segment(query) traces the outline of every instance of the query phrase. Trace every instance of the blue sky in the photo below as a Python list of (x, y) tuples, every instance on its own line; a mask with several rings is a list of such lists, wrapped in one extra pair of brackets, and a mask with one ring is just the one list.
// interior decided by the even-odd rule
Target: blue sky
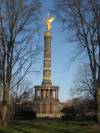
[[(62, 28), (60, 24), (58, 22), (56, 17), (56, 21), (53, 23), (52, 36), (53, 36), (52, 39), (52, 84), (60, 87), (59, 97), (62, 102), (67, 100), (71, 98), (70, 92), (70, 88), (71, 88), (73, 84), (73, 80), (74, 80), (77, 69), (78, 64), (76, 62), (74, 63), (70, 66), (69, 63), (71, 62), (69, 62), (73, 54), (73, 50), (75, 46), (72, 42), (65, 41), (65, 38), (64, 33), (61, 32), (61, 28)], [(30, 75), (30, 79), (31, 79), (34, 86), (37, 85), (41, 85), (42, 81), (42, 61), (44, 60), (41, 60), (36, 66), (40, 69), (41, 73), (37, 74), (35, 74), (31, 77)], [(45, 15), (44, 13), (45, 18), (48, 13), (49, 9), (52, 9), (53, 5), (53, 0), (41, 0), (43, 3), (43, 8)], [(42, 32), (41, 37), (42, 39), (41, 44), (42, 45), (44, 45), (43, 38), (44, 36)], [(44, 17), (43, 20), (44, 22)]]

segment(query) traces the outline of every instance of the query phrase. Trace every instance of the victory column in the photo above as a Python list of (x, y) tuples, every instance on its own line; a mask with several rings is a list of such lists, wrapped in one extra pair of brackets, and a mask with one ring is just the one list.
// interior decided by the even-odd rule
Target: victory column
[(33, 109), (36, 113), (36, 116), (39, 117), (59, 117), (57, 118), (61, 117), (62, 113), (61, 115), (60, 109), (61, 105), (58, 98), (59, 87), (57, 86), (52, 86), (51, 75), (51, 48), (52, 32), (51, 34), (52, 25), (51, 25), (52, 23), (55, 19), (55, 17), (49, 17), (49, 15), (46, 19), (46, 24), (47, 30), (48, 31), (44, 32), (44, 53), (43, 70), (43, 80), (42, 85), (38, 86), (35, 86), (35, 97), (34, 102)]

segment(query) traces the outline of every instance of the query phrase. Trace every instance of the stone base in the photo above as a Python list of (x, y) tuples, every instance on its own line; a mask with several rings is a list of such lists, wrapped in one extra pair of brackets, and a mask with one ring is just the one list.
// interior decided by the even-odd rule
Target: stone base
[(42, 118), (40, 117), (44, 118), (42, 117), (58, 118), (61, 118), (62, 115), (61, 110), (61, 108), (62, 110), (61, 105), (58, 99), (58, 95), (59, 87), (57, 86), (47, 85), (49, 86), (45, 85), (40, 85), (42, 86), (35, 86), (35, 98), (33, 104), (33, 111), (36, 112), (36, 116)]
[(42, 118), (48, 117), (51, 118), (61, 118), (62, 116), (61, 110), (62, 108), (62, 104), (57, 100), (49, 98), (43, 98), (45, 99), (40, 99), (36, 100), (38, 99), (34, 100), (33, 107), (33, 111), (36, 112), (36, 115), (39, 119), (39, 117)]

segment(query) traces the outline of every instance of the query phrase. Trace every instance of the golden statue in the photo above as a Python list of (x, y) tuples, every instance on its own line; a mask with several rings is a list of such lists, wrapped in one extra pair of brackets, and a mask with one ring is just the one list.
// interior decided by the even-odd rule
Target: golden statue
[(52, 29), (52, 24), (51, 26), (52, 23), (55, 19), (55, 17), (49, 17), (49, 15), (46, 19), (46, 23), (47, 29), (48, 31)]

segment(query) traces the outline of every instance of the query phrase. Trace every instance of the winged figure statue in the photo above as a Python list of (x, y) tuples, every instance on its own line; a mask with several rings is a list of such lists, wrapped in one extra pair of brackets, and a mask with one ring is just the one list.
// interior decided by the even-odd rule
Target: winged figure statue
[(51, 26), (52, 23), (55, 19), (55, 17), (47, 17), (46, 19), (46, 23), (47, 29), (48, 31), (52, 29), (52, 24)]

